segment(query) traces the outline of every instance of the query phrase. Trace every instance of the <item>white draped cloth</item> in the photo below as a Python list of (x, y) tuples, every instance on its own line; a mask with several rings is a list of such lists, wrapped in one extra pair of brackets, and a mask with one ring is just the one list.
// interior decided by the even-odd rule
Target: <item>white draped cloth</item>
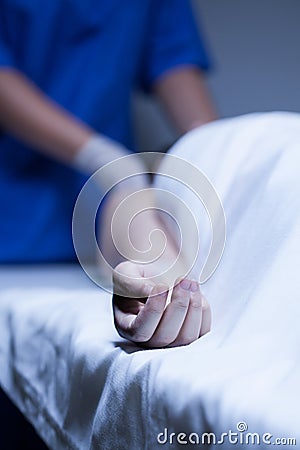
[[(202, 288), (213, 310), (213, 328), (209, 334), (188, 346), (174, 349), (140, 350), (117, 335), (113, 325), (110, 295), (88, 282), (80, 268), (1, 269), (0, 314), (0, 384), (53, 450), (69, 449), (134, 450), (163, 448), (197, 448), (197, 439), (208, 441), (216, 448), (245, 448), (246, 433), (249, 439), (260, 439), (259, 449), (293, 438), (300, 444), (300, 295), (300, 115), (288, 113), (252, 114), (251, 115), (219, 121), (188, 133), (172, 148), (171, 153), (192, 162), (212, 181), (223, 203), (227, 222), (227, 239), (224, 254), (216, 271)], [(164, 180), (157, 180), (157, 185), (165, 189), (165, 182), (194, 211), (199, 221), (203, 251), (208, 248), (211, 235), (198, 200), (181, 185)], [(199, 271), (204, 258), (201, 251), (195, 269)]]

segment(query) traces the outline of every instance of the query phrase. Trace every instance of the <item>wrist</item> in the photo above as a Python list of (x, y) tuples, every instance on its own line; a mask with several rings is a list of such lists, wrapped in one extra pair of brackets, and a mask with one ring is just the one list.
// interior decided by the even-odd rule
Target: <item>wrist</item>
[(77, 150), (72, 162), (74, 167), (78, 170), (89, 175), (92, 174), (101, 167), (110, 162), (118, 157), (124, 156), (127, 152), (125, 148), (108, 137), (93, 133), (84, 140)]
[(88, 175), (92, 175), (100, 169), (103, 169), (95, 176), (95, 180), (102, 190), (120, 190), (124, 191), (128, 190), (133, 192), (137, 190), (148, 186), (147, 170), (141, 158), (136, 154), (130, 153), (128, 149), (121, 144), (105, 136), (93, 134), (77, 152), (72, 162), (74, 168)]

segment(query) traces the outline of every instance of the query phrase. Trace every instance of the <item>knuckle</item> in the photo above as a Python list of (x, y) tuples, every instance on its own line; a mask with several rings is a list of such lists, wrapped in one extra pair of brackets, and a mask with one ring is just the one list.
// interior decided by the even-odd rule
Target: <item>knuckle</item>
[(188, 304), (188, 299), (186, 298), (180, 297), (173, 300), (173, 305), (176, 309), (181, 310), (185, 310), (187, 308)]
[(201, 298), (191, 298), (190, 303), (190, 307), (193, 309), (198, 310), (202, 308), (202, 303)]
[(151, 315), (161, 315), (162, 309), (162, 307), (160, 306), (151, 306), (147, 307), (147, 312)]

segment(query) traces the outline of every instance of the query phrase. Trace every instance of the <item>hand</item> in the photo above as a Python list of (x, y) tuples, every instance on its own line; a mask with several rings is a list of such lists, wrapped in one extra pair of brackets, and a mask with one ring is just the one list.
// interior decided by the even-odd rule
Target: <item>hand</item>
[[(155, 266), (137, 264), (127, 261), (116, 266), (114, 273), (114, 282), (113, 309), (116, 328), (121, 336), (146, 347), (172, 347), (186, 345), (194, 341), (208, 332), (211, 327), (211, 313), (209, 305), (200, 291), (199, 283), (185, 278), (177, 281), (171, 293), (169, 287), (164, 284), (155, 284), (147, 279), (155, 274)], [(171, 296), (171, 301), (167, 304), (167, 299), (169, 292)]]

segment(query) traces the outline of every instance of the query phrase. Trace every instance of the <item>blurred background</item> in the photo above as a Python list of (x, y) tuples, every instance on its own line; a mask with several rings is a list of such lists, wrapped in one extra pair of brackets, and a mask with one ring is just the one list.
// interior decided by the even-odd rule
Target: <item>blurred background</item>
[[(221, 116), (226, 117), (259, 111), (283, 110), (300, 112), (300, 0), (196, 0), (191, 0), (197, 22), (202, 29), (212, 64), (207, 80), (213, 94)], [(173, 142), (177, 137), (156, 102), (138, 93), (134, 102), (134, 113), (137, 139), (140, 150), (157, 151)]]
[[(191, 0), (196, 20), (203, 33), (212, 66), (207, 76), (207, 82), (210, 87), (221, 117), (229, 117), (257, 111), (287, 110), (300, 112), (300, 0)], [(139, 151), (159, 151), (169, 146), (177, 137), (156, 101), (139, 93), (135, 95), (133, 112)], [(3, 445), (4, 439), (4, 430), (8, 432), (10, 443), (12, 436), (22, 441), (19, 448), (33, 450), (41, 447), (36, 436), (36, 444), (32, 441), (31, 428), (18, 434), (19, 424), (23, 419), (20, 413), (17, 413), (0, 390), (0, 402), (2, 409), (1, 424), (10, 423), (13, 428), (4, 427), (1, 439)], [(11, 445), (8, 450), (15, 450)]]

